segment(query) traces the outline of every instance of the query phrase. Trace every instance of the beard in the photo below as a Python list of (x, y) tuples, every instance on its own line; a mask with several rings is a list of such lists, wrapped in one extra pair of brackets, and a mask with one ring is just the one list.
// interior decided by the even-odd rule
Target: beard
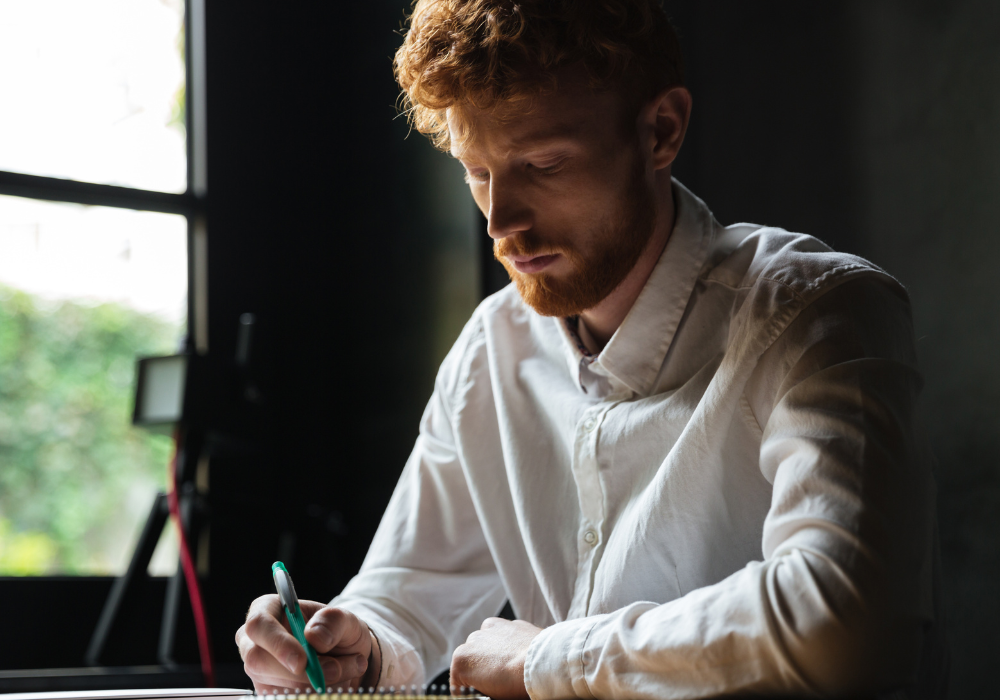
[[(656, 217), (656, 199), (644, 176), (641, 159), (634, 168), (628, 185), (619, 195), (609, 215), (595, 225), (589, 234), (551, 237), (544, 237), (533, 231), (515, 234), (494, 242), (494, 255), (504, 266), (524, 301), (540, 315), (566, 317), (575, 316), (597, 305), (619, 286), (637, 262), (653, 233)], [(563, 255), (572, 266), (570, 274), (560, 279), (544, 272), (532, 274), (518, 272), (507, 259), (508, 255), (534, 256), (555, 253)], [(572, 243), (574, 239), (594, 242), (591, 250), (584, 251)]]

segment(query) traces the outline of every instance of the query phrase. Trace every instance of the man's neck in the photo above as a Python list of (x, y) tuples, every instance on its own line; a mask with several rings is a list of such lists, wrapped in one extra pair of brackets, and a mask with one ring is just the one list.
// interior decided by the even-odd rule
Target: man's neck
[(654, 231), (635, 265), (619, 286), (596, 306), (581, 313), (579, 333), (581, 342), (594, 354), (599, 353), (621, 325), (649, 278), (660, 257), (673, 230), (675, 215), (672, 187), (667, 173), (665, 187), (660, 190), (659, 202), (660, 206)]

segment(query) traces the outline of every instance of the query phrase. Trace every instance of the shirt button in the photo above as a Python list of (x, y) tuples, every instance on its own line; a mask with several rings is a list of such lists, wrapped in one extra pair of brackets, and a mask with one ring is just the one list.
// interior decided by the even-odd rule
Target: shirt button
[(597, 543), (598, 539), (598, 535), (594, 530), (590, 529), (585, 532), (583, 538), (586, 543), (591, 546)]
[(585, 422), (583, 426), (586, 432), (590, 432), (593, 431), (597, 424), (596, 418), (592, 417)]

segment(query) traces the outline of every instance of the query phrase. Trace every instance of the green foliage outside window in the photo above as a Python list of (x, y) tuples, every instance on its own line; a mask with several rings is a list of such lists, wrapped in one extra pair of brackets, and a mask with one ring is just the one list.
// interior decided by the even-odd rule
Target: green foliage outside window
[(179, 328), (158, 318), (110, 302), (92, 306), (68, 301), (50, 302), (0, 285), (0, 575), (101, 574), (118, 570), (122, 542), (132, 543), (136, 518), (122, 516), (149, 507), (150, 492), (165, 485), (170, 441), (131, 426), (135, 357), (174, 352)]

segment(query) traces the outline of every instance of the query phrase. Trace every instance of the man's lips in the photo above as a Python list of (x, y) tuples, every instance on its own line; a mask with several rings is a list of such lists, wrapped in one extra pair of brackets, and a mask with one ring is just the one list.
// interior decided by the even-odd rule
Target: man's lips
[(554, 263), (559, 256), (559, 253), (555, 254), (535, 256), (515, 255), (506, 256), (511, 263), (518, 272), (529, 274), (540, 272)]

